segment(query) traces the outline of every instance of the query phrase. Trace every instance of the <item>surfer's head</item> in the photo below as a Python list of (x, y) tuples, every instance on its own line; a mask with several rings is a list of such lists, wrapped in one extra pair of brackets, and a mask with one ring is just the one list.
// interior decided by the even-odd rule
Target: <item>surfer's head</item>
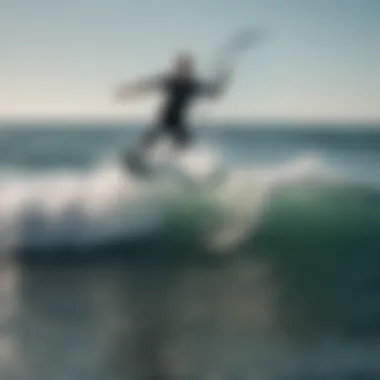
[(191, 54), (187, 52), (181, 52), (174, 57), (173, 67), (173, 71), (178, 75), (183, 76), (190, 76), (193, 74), (194, 68), (194, 62), (193, 58)]

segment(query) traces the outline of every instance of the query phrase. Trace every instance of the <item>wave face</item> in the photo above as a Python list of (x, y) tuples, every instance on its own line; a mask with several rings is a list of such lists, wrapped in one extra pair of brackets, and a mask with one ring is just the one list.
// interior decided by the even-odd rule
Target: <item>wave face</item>
[(321, 158), (315, 155), (305, 154), (281, 164), (252, 168), (226, 168), (212, 155), (202, 155), (198, 152), (182, 164), (182, 170), (176, 168), (162, 172), (151, 181), (137, 178), (130, 175), (113, 159), (104, 160), (101, 164), (84, 172), (69, 170), (52, 173), (34, 174), (14, 171), (2, 174), (0, 194), (0, 235), (3, 246), (11, 249), (46, 248), (78, 248), (136, 241), (167, 233), (172, 228), (182, 229), (183, 236), (195, 234), (194, 229), (207, 247), (219, 250), (237, 248), (247, 240), (274, 241), (295, 246), (318, 238), (318, 244), (330, 243), (352, 247), (352, 238), (364, 242), (376, 235), (379, 218), (379, 197), (377, 188), (373, 188), (341, 179), (325, 167)]

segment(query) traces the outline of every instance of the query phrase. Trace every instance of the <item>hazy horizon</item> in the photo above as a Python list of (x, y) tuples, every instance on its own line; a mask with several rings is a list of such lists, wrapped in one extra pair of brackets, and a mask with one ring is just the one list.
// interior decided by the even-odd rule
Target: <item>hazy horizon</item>
[[(311, 119), (299, 119), (253, 118), (249, 119), (245, 118), (216, 118), (212, 119), (205, 119), (193, 122), (192, 127), (196, 129), (206, 127), (218, 128), (229, 127), (233, 128), (238, 127), (248, 127), (252, 128), (259, 127), (282, 127), (299, 127), (301, 126), (305, 128), (314, 126), (339, 127), (347, 127), (347, 129), (354, 127), (361, 127), (359, 128), (371, 127), (380, 128), (380, 120), (351, 119), (347, 120)], [(40, 126), (59, 127), (63, 125), (67, 126), (88, 128), (92, 126), (123, 127), (134, 127), (143, 128), (151, 126), (151, 119), (125, 117), (113, 118), (92, 116), (94, 117), (74, 117), (70, 118), (54, 117), (33, 117), (11, 118), (0, 118), (0, 130), (9, 126), (20, 126), (31, 127)]]

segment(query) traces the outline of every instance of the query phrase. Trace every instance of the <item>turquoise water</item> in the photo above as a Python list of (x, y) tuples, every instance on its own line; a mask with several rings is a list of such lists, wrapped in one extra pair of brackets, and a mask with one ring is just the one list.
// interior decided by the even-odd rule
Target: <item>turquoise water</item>
[(239, 124), (200, 129), (198, 140), (203, 149), (194, 148), (192, 165), (204, 167), (221, 157), (224, 176), (217, 187), (189, 186), (180, 176), (172, 175), (147, 183), (130, 176), (118, 163), (116, 154), (135, 141), (140, 128), (133, 126), (97, 124), (92, 130), (89, 125), (8, 125), (0, 131), (0, 232), (4, 265), (1, 273), (4, 283), (1, 297), (4, 324), (0, 347), (10, 358), (1, 370), (4, 379), (138, 379), (379, 379), (380, 287), (379, 275), (380, 253), (380, 175), (380, 126), (340, 126), (316, 125), (289, 127), (256, 124), (254, 130)]

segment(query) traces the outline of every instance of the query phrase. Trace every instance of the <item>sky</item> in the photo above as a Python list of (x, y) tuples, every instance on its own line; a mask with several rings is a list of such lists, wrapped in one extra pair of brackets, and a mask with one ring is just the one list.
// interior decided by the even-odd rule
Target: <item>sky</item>
[(213, 68), (209, 64), (217, 47), (238, 28), (255, 25), (267, 33), (265, 41), (243, 57), (235, 71), (232, 87), (221, 101), (210, 108), (210, 116), (217, 118), (327, 120), (380, 120), (380, 0), (134, 0), (0, 0), (0, 40), (2, 55), (0, 66), (0, 118), (117, 118), (149, 118), (158, 98), (151, 98), (121, 106), (113, 103), (111, 94), (117, 84), (166, 70), (174, 53), (187, 48), (197, 56), (202, 74)]

